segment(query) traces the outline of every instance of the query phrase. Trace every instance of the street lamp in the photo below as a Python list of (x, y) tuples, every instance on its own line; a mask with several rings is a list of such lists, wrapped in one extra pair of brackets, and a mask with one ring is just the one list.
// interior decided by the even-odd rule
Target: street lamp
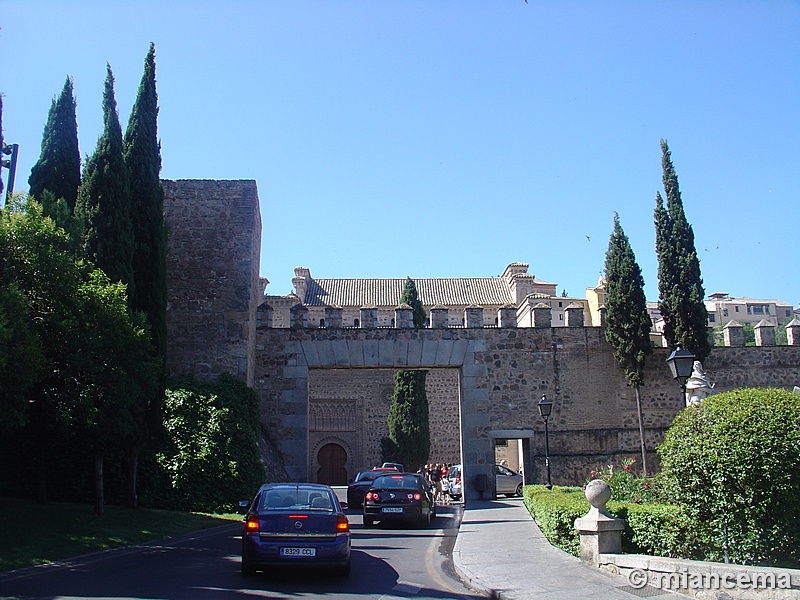
[(547, 474), (547, 482), (546, 487), (548, 490), (552, 489), (551, 476), (549, 457), (549, 441), (548, 420), (552, 410), (553, 401), (548, 399), (546, 395), (543, 395), (538, 403), (538, 407), (540, 414), (543, 418), (545, 423), (545, 458)]
[(685, 386), (688, 379), (691, 375), (696, 357), (692, 352), (684, 349), (678, 345), (666, 360), (673, 378), (678, 381), (685, 397)]

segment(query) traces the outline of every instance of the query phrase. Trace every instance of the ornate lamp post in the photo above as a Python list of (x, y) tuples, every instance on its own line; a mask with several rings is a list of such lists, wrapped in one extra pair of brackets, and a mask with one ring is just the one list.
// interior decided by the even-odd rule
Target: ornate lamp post
[(673, 378), (677, 381), (681, 387), (684, 397), (686, 392), (686, 382), (691, 375), (696, 357), (692, 352), (684, 349), (678, 345), (666, 360)]
[(549, 459), (549, 441), (548, 420), (552, 410), (553, 401), (548, 399), (546, 395), (543, 395), (538, 403), (538, 407), (540, 414), (544, 419), (545, 425), (545, 457), (547, 476), (547, 482), (546, 487), (548, 490), (552, 489), (550, 464)]

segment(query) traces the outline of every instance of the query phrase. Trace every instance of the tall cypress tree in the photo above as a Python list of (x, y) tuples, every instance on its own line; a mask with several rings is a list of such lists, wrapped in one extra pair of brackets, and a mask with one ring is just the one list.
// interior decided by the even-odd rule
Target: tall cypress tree
[(659, 305), (665, 320), (665, 337), (669, 346), (680, 345), (690, 350), (702, 361), (710, 354), (710, 345), (707, 332), (707, 310), (703, 301), (705, 296), (702, 281), (698, 256), (695, 247), (693, 229), (686, 219), (676, 174), (667, 142), (661, 139), (663, 183), (667, 198), (665, 212), (659, 195), (655, 215), (657, 235), (657, 252), (659, 260), (659, 278), (664, 274), (665, 282), (659, 281), (660, 301)]
[[(384, 460), (402, 462), (406, 467), (415, 469), (427, 461), (430, 449), (429, 407), (426, 392), (426, 382), (427, 370), (397, 370), (394, 375), (395, 379), (395, 386), (388, 417), (389, 436), (381, 441)], [(415, 282), (409, 277), (406, 282), (399, 302), (407, 304), (413, 309), (413, 323), (415, 328), (425, 327), (426, 314), (417, 292)]]
[(167, 236), (163, 210), (164, 194), (160, 179), (161, 162), (160, 147), (157, 135), (158, 108), (155, 73), (155, 47), (152, 43), (145, 60), (144, 72), (126, 131), (124, 143), (124, 156), (130, 179), (131, 207), (131, 218), (134, 236), (133, 273), (135, 285), (131, 301), (132, 309), (146, 312), (151, 328), (153, 343), (158, 353), (163, 357), (166, 346), (166, 255)]
[(81, 175), (76, 113), (76, 104), (73, 94), (73, 81), (68, 76), (59, 97), (53, 99), (43, 134), (40, 157), (32, 169), (28, 182), (30, 188), (29, 193), (42, 203), (46, 215), (52, 214), (55, 208), (49, 205), (60, 199), (64, 199), (71, 213), (75, 208)]
[(96, 266), (103, 270), (112, 282), (120, 281), (128, 286), (129, 302), (134, 293), (134, 284), (132, 264), (133, 248), (133, 234), (130, 216), (130, 194), (128, 173), (123, 158), (123, 138), (114, 96), (114, 79), (111, 69), (108, 65), (103, 97), (104, 131), (97, 143), (96, 150), (86, 163), (76, 205), (76, 213), (80, 218), (84, 228), (84, 249)]
[(605, 274), (606, 284), (605, 303), (606, 309), (604, 329), (605, 337), (614, 350), (615, 358), (625, 371), (627, 384), (634, 388), (636, 398), (641, 447), (643, 474), (647, 475), (646, 451), (640, 391), (640, 386), (643, 381), (643, 369), (647, 355), (651, 354), (652, 350), (649, 337), (651, 324), (647, 309), (643, 278), (628, 239), (619, 223), (619, 215), (614, 213), (614, 226), (605, 259)]
[(157, 129), (158, 104), (155, 73), (155, 46), (151, 43), (145, 62), (137, 97), (130, 116), (124, 139), (124, 160), (130, 179), (131, 205), (131, 217), (134, 239), (134, 249), (132, 263), (134, 282), (131, 306), (134, 310), (143, 312), (147, 318), (157, 362), (161, 365), (157, 385), (147, 403), (147, 409), (129, 441), (128, 448), (128, 505), (135, 508), (138, 504), (137, 477), (139, 456), (150, 436), (160, 423), (165, 389), (166, 319), (166, 256), (167, 232), (163, 210), (164, 194), (160, 179), (161, 160)]

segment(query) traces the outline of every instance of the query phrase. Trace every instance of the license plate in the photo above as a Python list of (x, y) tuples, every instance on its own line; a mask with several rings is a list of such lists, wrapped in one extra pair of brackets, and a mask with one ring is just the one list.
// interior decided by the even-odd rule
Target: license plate
[(400, 507), (386, 507), (381, 509), (382, 514), (383, 513), (402, 513), (404, 508)]
[(281, 547), (280, 550), (280, 555), (287, 557), (314, 557), (316, 554), (316, 548), (285, 547)]

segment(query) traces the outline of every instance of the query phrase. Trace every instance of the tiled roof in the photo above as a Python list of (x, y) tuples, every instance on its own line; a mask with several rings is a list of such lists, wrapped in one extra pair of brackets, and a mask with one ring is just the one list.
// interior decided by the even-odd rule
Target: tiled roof
[[(303, 304), (315, 306), (332, 305), (343, 307), (360, 307), (364, 305), (389, 306), (393, 307), (398, 305), (406, 279), (310, 279)], [(433, 306), (439, 304), (447, 306), (463, 306), (474, 304), (481, 306), (510, 304), (514, 302), (507, 280), (501, 277), (479, 277), (477, 278), (444, 278), (414, 279), (419, 297), (424, 306)]]

